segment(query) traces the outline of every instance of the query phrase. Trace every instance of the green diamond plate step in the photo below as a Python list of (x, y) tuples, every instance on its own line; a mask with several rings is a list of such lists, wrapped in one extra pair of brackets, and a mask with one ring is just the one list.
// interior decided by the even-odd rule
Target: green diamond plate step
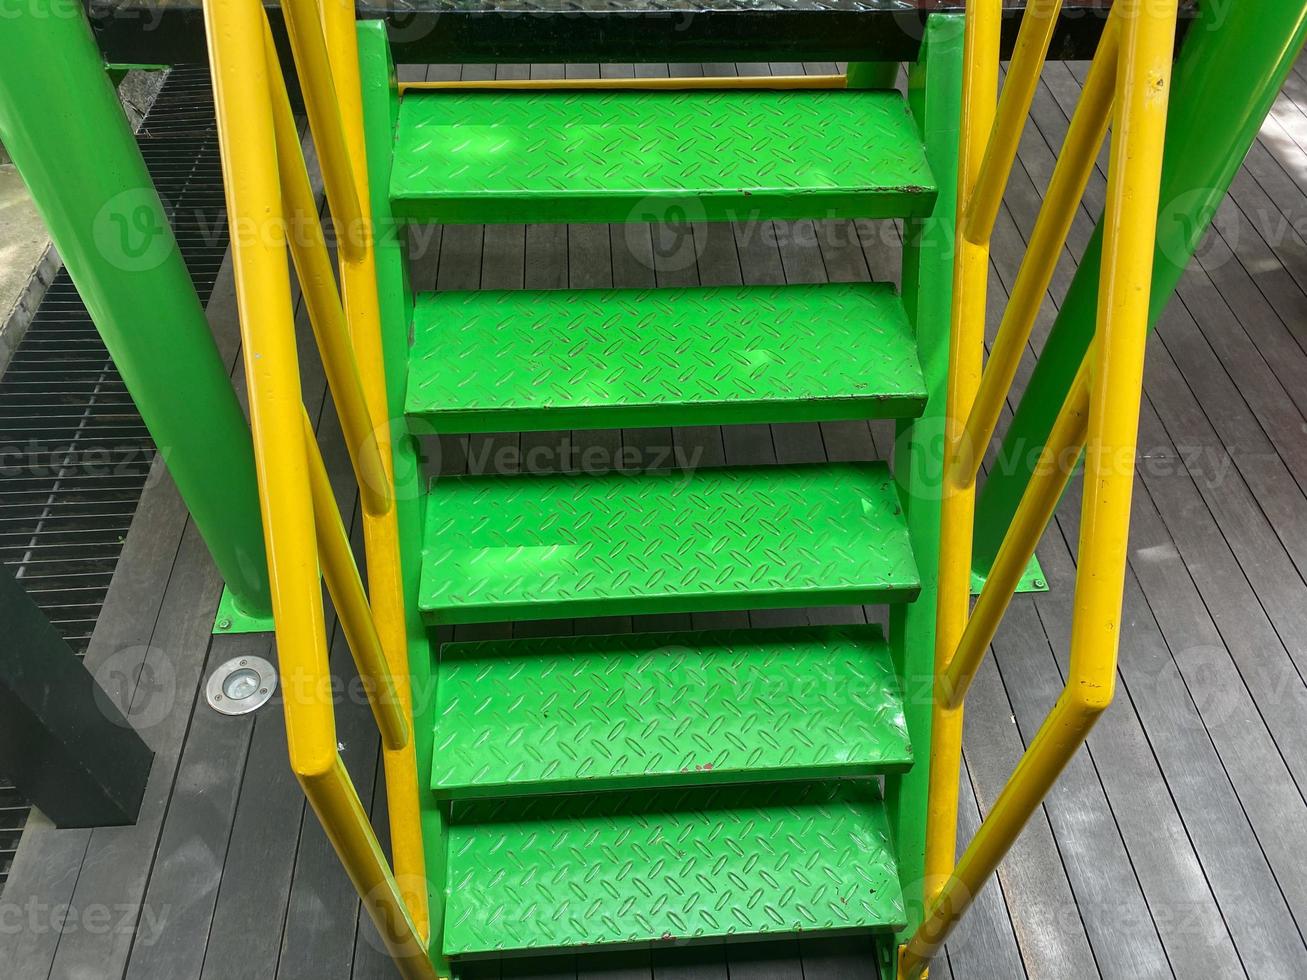
[(901, 95), (892, 91), (649, 91), (591, 92), (521, 93), (408, 93), (400, 105), (390, 189), (395, 214), (411, 219), (446, 222), (606, 222), (905, 217), (930, 213), (936, 189), (916, 126)]
[(847, 781), (539, 798), (527, 801), (474, 801), (455, 804), (449, 842), (444, 951), (449, 956), (485, 955), (504, 950), (544, 950), (798, 932), (813, 934), (894, 929), (905, 925), (905, 911), (883, 807), (874, 781)]
[(425, 419), (424, 431), (479, 432), (914, 417), (923, 409), (926, 392), (913, 332), (900, 299), (891, 285), (863, 283), (705, 288), (424, 293), (417, 301), (406, 405), (408, 415)]
[(898, 680), (879, 626), (866, 626), (538, 638), (445, 644), (440, 653), (431, 787), (440, 798), (491, 797), (732, 782), (859, 777), (905, 770), (912, 761)]
[(452, 623), (910, 601), (921, 586), (897, 491), (885, 464), (869, 463), (650, 472), (440, 478), (429, 489), (418, 605), (432, 622)]

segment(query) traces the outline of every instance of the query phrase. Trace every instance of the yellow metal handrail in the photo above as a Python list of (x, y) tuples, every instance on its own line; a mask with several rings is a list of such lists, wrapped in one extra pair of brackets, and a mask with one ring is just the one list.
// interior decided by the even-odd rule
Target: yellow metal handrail
[[(1031, 0), (1018, 44), (989, 140), (980, 135), (994, 111), (999, 5), (995, 0), (968, 0), (950, 369), (947, 405), (935, 689), (929, 783), (924, 920), (899, 951), (899, 980), (917, 980), (1111, 701), (1114, 690), (1160, 175), (1177, 5), (1175, 0), (1117, 0), (1062, 150), (989, 364), (975, 384), (983, 332), (989, 237), (1046, 51), (1058, 3)], [(1068, 678), (1065, 688), (961, 858), (954, 864), (963, 699), (1026, 564), (1049, 521), (1082, 448), (1085, 452), (1085, 475)], [(1095, 337), (1050, 434), (1043, 461), (1028, 486), (974, 612), (968, 615), (974, 488), (979, 457), (993, 429), (1105, 132), (1109, 110), (1114, 113)]]
[(696, 76), (657, 78), (520, 79), (458, 80), (400, 82), (400, 95), (413, 91), (535, 91), (707, 90), (836, 90), (847, 88), (847, 76), (843, 74), (817, 75), (741, 76)]
[[(324, 10), (313, 0), (288, 0), (283, 4), (333, 219), (339, 232), (342, 293), (338, 292), (278, 61), (260, 0), (207, 0), (204, 6), (230, 222), (252, 430), (273, 601), (291, 765), (389, 951), (407, 980), (434, 980), (430, 956), (428, 898), (418, 811), (417, 765), (409, 720), (412, 713), (389, 428), (366, 179), (353, 7), (331, 0)], [(338, 752), (319, 576), (324, 578), (382, 736), (394, 869), (389, 864)], [(289, 282), (288, 248), (292, 255), (360, 489), (369, 574), (366, 594), (302, 399)]]

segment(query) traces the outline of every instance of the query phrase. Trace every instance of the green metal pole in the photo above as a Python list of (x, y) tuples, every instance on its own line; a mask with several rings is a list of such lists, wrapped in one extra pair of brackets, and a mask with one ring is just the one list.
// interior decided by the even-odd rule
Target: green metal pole
[[(1248, 151), (1307, 37), (1307, 1), (1274, 0), (1268, 3), (1200, 4), (1198, 17), (1188, 30), (1174, 72), (1168, 121), (1150, 304), (1150, 326), (1156, 323)], [(982, 577), (987, 574), (1094, 331), (1101, 246), (1101, 223), (1088, 245), (1057, 318), (978, 498), (973, 568)]]
[(27, 0), (8, 11), (0, 25), (0, 136), (27, 185), (61, 256), (220, 570), (242, 610), (256, 616), (271, 611), (250, 433), (162, 206), (103, 65), (81, 6), (46, 0)]

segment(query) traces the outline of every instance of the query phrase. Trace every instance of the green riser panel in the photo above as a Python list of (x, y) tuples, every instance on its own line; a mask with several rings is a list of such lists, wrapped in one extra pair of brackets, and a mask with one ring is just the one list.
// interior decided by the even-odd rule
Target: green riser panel
[(498, 797), (733, 782), (866, 776), (905, 769), (912, 763), (899, 684), (879, 626), (539, 638), (447, 644), (440, 651), (432, 789), (442, 798)]
[(892, 285), (864, 283), (644, 290), (504, 291), (423, 294), (417, 301), (406, 405), (420, 432), (492, 432), (612, 427), (667, 426), (912, 417), (919, 414), (927, 396), (912, 329)]
[(434, 482), (428, 495), (419, 606), (432, 622), (453, 623), (910, 601), (921, 588), (896, 488), (885, 464), (869, 463), (589, 475), (442, 478)]
[(446, 222), (617, 222), (900, 217), (930, 213), (936, 189), (919, 136), (902, 97), (893, 91), (624, 92), (462, 93), (409, 93), (401, 102), (390, 191), (396, 214), (412, 219)]
[(842, 782), (561, 797), (524, 801), (458, 803), (450, 831), (449, 886), (443, 951), (449, 956), (471, 956), (507, 950), (544, 950), (801, 932), (814, 934), (897, 929), (907, 920), (879, 794), (873, 782)]

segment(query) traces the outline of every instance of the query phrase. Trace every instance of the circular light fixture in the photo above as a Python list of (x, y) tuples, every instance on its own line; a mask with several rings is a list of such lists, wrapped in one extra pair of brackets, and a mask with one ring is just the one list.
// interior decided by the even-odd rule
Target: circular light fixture
[(210, 706), (220, 713), (228, 715), (241, 715), (249, 713), (264, 705), (271, 697), (277, 687), (277, 676), (275, 668), (269, 661), (258, 657), (241, 657), (227, 661), (211, 674), (206, 685), (206, 698)]

